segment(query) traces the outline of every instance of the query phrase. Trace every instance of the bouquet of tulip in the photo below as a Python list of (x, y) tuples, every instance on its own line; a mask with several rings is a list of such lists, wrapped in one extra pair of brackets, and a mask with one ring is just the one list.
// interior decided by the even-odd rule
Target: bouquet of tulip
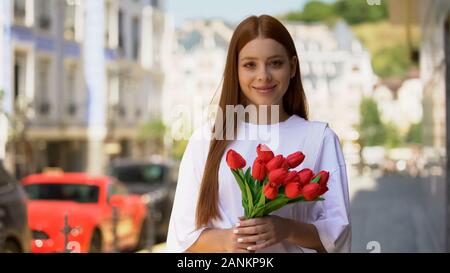
[(301, 164), (305, 158), (303, 152), (294, 152), (285, 158), (281, 155), (275, 156), (268, 146), (260, 143), (257, 147), (257, 158), (253, 161), (253, 166), (244, 172), (243, 169), (246, 165), (245, 159), (238, 153), (230, 148), (226, 155), (226, 160), (240, 188), (242, 195), (242, 203), (245, 213), (246, 219), (265, 216), (287, 204), (302, 201), (314, 201), (325, 200), (319, 196), (328, 191), (327, 183), (329, 176), (329, 172), (325, 171), (321, 171), (315, 175), (312, 170), (306, 168), (299, 171), (291, 170)]

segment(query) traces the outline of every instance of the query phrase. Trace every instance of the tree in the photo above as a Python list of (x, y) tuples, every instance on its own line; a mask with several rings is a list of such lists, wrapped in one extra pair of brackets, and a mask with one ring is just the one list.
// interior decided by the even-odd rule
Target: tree
[(339, 0), (334, 3), (327, 3), (319, 1), (311, 1), (306, 4), (305, 5), (302, 11), (291, 12), (285, 15), (284, 19), (291, 21), (318, 22), (323, 22), (332, 23), (338, 18), (342, 18), (350, 25), (358, 24), (364, 22), (373, 22), (383, 20), (388, 18), (387, 8), (385, 2), (386, 1), (380, 1), (380, 5), (369, 5), (366, 1), (360, 0)]
[(397, 127), (394, 123), (391, 122), (384, 125), (385, 139), (385, 146), (388, 148), (393, 148), (398, 147), (401, 145), (402, 141), (402, 137)]
[(294, 12), (288, 13), (285, 17), (286, 20), (295, 21), (316, 22), (323, 21), (328, 21), (332, 20), (336, 17), (333, 5), (319, 1), (312, 1), (305, 4), (302, 12)]
[(369, 5), (366, 1), (344, 0), (338, 0), (334, 5), (335, 11), (337, 15), (345, 19), (351, 25), (369, 21), (369, 22), (373, 22), (385, 19), (388, 17), (387, 9), (385, 1), (380, 1), (380, 5)]
[[(150, 153), (160, 154), (164, 154), (164, 138), (166, 131), (166, 127), (164, 123), (161, 119), (152, 119), (141, 126), (138, 130), (137, 138), (138, 142), (141, 146), (141, 152), (144, 152), (145, 147), (149, 147), (151, 149)], [(150, 143), (150, 146), (145, 145)]]
[(405, 142), (411, 144), (421, 144), (423, 139), (423, 124), (421, 120), (419, 123), (412, 124), (409, 129), (407, 133), (405, 138)]
[(380, 114), (375, 100), (371, 98), (363, 98), (360, 105), (360, 113), (361, 119), (359, 125), (357, 126), (360, 134), (360, 144), (362, 147), (367, 146), (371, 146), (384, 145), (386, 138), (386, 134), (385, 129), (381, 121)]

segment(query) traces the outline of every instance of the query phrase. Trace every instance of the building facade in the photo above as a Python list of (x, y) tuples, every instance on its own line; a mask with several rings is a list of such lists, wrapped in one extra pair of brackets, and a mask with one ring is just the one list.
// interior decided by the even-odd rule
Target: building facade
[(293, 38), (298, 52), (303, 86), (308, 99), (310, 118), (314, 120), (320, 120), (328, 123), (339, 136), (342, 144), (348, 166), (359, 163), (359, 147), (356, 143), (359, 135), (355, 127), (360, 122), (359, 108), (360, 102), (363, 97), (371, 95), (377, 78), (372, 69), (370, 54), (362, 45), (345, 22), (339, 21), (331, 28), (324, 24), (285, 23)]
[(104, 172), (110, 155), (128, 157), (144, 152), (136, 143), (137, 128), (144, 122), (161, 117), (161, 101), (167, 66), (164, 60), (169, 56), (172, 22), (164, 10), (165, 1), (135, 0), (131, 1), (113, 0), (5, 0), (1, 12), (7, 15), (2, 21), (3, 30), (0, 42), (0, 60), (1, 68), (0, 87), (3, 91), (3, 110), (10, 118), (6, 122), (9, 132), (2, 135), (5, 161), (13, 164), (18, 176), (39, 170), (47, 166), (60, 167), (68, 171), (88, 171), (94, 173)]

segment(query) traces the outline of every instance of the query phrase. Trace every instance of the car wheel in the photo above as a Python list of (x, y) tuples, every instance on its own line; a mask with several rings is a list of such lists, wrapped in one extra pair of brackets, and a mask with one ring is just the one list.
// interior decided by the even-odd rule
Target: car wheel
[(7, 240), (3, 248), (0, 252), (5, 253), (22, 253), (22, 251), (20, 245), (16, 242), (12, 240)]
[(100, 253), (102, 250), (102, 240), (100, 231), (96, 229), (93, 233), (90, 244), (89, 252), (92, 253)]

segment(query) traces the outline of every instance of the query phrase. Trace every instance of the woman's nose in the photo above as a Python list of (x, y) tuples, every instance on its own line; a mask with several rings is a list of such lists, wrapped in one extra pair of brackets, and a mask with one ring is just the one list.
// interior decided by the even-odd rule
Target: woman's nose
[(262, 67), (258, 72), (257, 79), (260, 81), (270, 81), (272, 77), (270, 71), (270, 69), (266, 66), (262, 66)]

